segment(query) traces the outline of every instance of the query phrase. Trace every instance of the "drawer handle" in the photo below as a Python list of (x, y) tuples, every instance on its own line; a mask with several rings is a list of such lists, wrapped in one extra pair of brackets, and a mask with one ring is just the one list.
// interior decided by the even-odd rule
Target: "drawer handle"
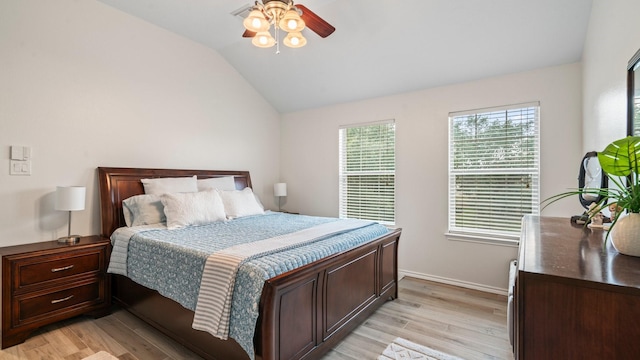
[(51, 304), (55, 304), (69, 300), (73, 298), (74, 296), (75, 295), (71, 295), (69, 296), (64, 298), (53, 300), (51, 300)]
[(75, 266), (73, 264), (64, 267), (56, 268), (51, 269), (51, 272), (57, 272), (71, 269)]

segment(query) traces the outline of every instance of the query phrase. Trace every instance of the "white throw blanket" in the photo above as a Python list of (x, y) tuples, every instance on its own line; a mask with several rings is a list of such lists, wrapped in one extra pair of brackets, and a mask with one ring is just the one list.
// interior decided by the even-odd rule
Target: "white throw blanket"
[(244, 262), (254, 258), (278, 251), (282, 251), (301, 246), (328, 236), (363, 227), (373, 223), (369, 221), (355, 220), (340, 220), (319, 225), (292, 233), (286, 234), (255, 242), (238, 245), (214, 253), (209, 256), (205, 264), (192, 328), (205, 331), (221, 339), (227, 339), (229, 331), (229, 320), (231, 308), (231, 302), (235, 281), (235, 277), (239, 266)]
[(154, 224), (152, 225), (144, 225), (132, 227), (122, 227), (115, 230), (111, 237), (113, 247), (112, 248), (111, 257), (109, 263), (108, 272), (125, 276), (128, 276), (127, 261), (129, 241), (133, 235), (145, 231), (157, 229), (166, 229), (166, 226), (162, 224)]

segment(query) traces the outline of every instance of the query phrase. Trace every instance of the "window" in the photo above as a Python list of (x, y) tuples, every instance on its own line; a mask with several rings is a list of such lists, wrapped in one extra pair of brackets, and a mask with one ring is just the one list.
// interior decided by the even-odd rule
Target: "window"
[(539, 214), (539, 103), (531, 103), (503, 107), (453, 113), (449, 115), (449, 235), (462, 235), (466, 237), (478, 237), (483, 239), (516, 240), (520, 236), (521, 219), (524, 214)]
[(339, 208), (339, 217), (373, 220), (386, 224), (395, 224), (395, 124), (392, 120), (356, 126), (341, 127), (339, 131)]

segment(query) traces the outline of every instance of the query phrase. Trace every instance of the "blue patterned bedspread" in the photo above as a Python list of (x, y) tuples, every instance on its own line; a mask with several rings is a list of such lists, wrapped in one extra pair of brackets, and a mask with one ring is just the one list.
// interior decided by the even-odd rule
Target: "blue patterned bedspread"
[[(126, 258), (127, 276), (136, 282), (154, 290), (191, 310), (195, 310), (203, 268), (207, 258), (210, 254), (234, 245), (267, 239), (333, 221), (341, 221), (335, 218), (315, 217), (272, 212), (268, 212), (262, 215), (239, 218), (234, 220), (172, 230), (162, 229), (142, 229), (130, 238)], [(327, 238), (290, 250), (253, 259), (240, 266), (236, 280), (232, 300), (229, 335), (239, 343), (252, 359), (254, 358), (253, 339), (259, 308), (260, 297), (265, 280), (330, 255), (352, 248), (370, 241), (388, 232), (387, 227), (373, 222), (371, 225)]]

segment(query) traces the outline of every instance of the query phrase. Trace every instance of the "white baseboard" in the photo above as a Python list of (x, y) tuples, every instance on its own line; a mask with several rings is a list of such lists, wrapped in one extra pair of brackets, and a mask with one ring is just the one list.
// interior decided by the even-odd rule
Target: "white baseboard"
[(406, 270), (399, 269), (398, 274), (399, 280), (406, 276), (450, 285), (497, 294), (507, 296), (508, 292), (507, 289), (500, 288), (469, 282), (453, 279), (432, 275), (424, 274)]

